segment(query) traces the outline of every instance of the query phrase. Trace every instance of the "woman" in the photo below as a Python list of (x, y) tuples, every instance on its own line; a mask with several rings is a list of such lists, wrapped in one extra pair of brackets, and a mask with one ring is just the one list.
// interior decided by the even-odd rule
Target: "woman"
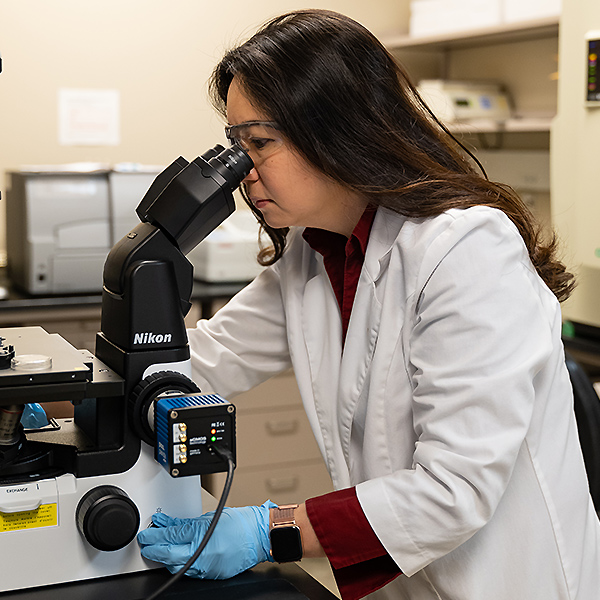
[[(524, 598), (596, 600), (600, 589), (600, 526), (591, 502), (572, 409), (572, 395), (560, 338), (560, 302), (572, 292), (573, 279), (556, 257), (555, 241), (544, 244), (528, 210), (510, 189), (482, 177), (454, 139), (427, 110), (399, 65), (369, 32), (346, 16), (310, 9), (273, 19), (248, 41), (227, 54), (215, 70), (211, 86), (216, 105), (229, 121), (228, 137), (246, 147), (256, 166), (243, 182), (247, 200), (274, 244), (260, 255), (267, 269), (214, 317), (189, 332), (195, 378), (202, 389), (232, 397), (293, 365), (307, 414), (337, 491), (305, 502), (291, 512), (300, 529), (303, 556), (328, 556), (343, 598), (358, 598), (373, 592), (384, 598), (487, 600)], [(228, 577), (282, 552), (269, 538), (269, 523), (282, 512), (267, 502), (262, 506), (227, 510), (192, 573), (204, 577)], [(154, 518), (159, 527), (139, 534), (143, 554), (174, 569), (183, 565), (199, 542), (210, 518), (182, 521), (162, 515)]]

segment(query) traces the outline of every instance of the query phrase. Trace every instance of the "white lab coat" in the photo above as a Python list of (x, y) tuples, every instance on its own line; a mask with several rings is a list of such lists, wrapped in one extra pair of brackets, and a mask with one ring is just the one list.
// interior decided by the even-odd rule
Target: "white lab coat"
[(536, 274), (516, 228), (502, 212), (486, 207), (475, 207), (425, 219), (409, 219), (379, 208), (373, 226), (343, 348), (339, 308), (319, 255), (310, 249), (297, 230), (291, 233), (286, 253), (210, 320), (189, 331), (194, 376), (202, 388), (230, 397), (289, 367), (294, 368), (305, 409), (336, 488), (356, 486), (358, 499), (375, 533), (404, 574), (373, 595), (379, 598), (422, 600), (598, 600), (600, 596), (600, 525), (590, 500), (572, 406), (572, 394), (560, 339), (561, 315), (556, 299)]

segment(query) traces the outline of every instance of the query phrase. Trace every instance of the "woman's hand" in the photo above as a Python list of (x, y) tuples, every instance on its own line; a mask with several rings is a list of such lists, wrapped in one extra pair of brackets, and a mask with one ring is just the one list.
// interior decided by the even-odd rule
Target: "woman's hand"
[[(206, 547), (187, 572), (187, 575), (207, 579), (226, 579), (234, 576), (263, 562), (270, 560), (269, 517), (269, 508), (277, 506), (268, 500), (261, 506), (252, 506), (240, 508), (225, 508), (213, 533)], [(141, 553), (145, 558), (162, 563), (172, 572), (176, 572), (188, 561), (199, 546), (211, 522), (214, 511), (193, 519), (184, 519), (174, 518), (162, 513), (157, 513), (151, 518), (155, 526), (138, 533), (138, 541), (141, 547)]]

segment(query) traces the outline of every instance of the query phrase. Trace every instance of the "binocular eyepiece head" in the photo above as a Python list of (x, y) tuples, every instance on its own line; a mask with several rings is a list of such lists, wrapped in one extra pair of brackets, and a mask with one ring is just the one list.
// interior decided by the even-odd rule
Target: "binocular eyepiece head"
[(254, 165), (247, 153), (239, 145), (235, 144), (228, 148), (218, 145), (210, 149), (190, 163), (181, 156), (156, 177), (136, 211), (142, 221), (151, 223), (165, 232), (177, 245), (184, 255), (190, 251), (235, 210), (233, 193), (250, 172)]

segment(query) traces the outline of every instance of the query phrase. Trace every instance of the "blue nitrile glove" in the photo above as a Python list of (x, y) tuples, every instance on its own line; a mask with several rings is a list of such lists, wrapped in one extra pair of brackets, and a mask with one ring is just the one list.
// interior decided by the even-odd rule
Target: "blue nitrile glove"
[[(207, 545), (200, 555), (187, 572), (189, 576), (208, 579), (226, 579), (232, 577), (265, 561), (272, 561), (270, 554), (269, 521), (269, 509), (278, 506), (268, 500), (261, 506), (251, 506), (239, 508), (225, 508)], [(174, 518), (162, 513), (153, 514), (152, 520), (155, 527), (148, 528), (138, 534), (138, 541), (141, 547), (141, 553), (145, 558), (162, 563), (173, 573), (179, 570), (188, 561), (199, 546), (211, 522), (214, 511), (193, 519), (184, 519)]]
[(34, 429), (43, 427), (48, 425), (48, 421), (47, 416), (42, 406), (37, 403), (25, 404), (23, 413), (21, 417), (21, 423), (25, 429)]

